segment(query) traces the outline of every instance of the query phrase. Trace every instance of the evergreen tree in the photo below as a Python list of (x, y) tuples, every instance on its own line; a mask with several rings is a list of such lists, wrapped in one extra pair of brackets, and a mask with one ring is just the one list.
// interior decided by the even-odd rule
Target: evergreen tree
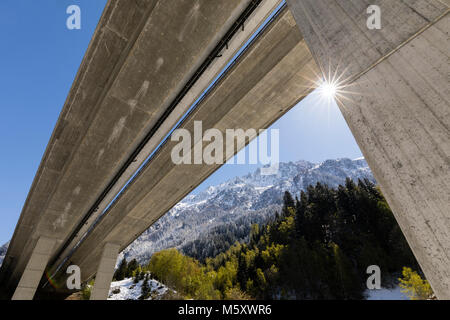
[(116, 271), (115, 270), (114, 278), (116, 281), (120, 281), (124, 279), (126, 277), (128, 270), (128, 266), (127, 261), (124, 257)]
[(136, 259), (133, 259), (128, 263), (125, 277), (128, 278), (133, 277), (133, 273), (138, 269), (139, 265)]
[(149, 279), (148, 274), (146, 274), (144, 280), (143, 284), (141, 288), (141, 296), (138, 298), (141, 300), (145, 300), (149, 298), (151, 293), (151, 290), (149, 286)]
[(283, 208), (282, 210), (283, 216), (287, 216), (289, 213), (289, 208), (295, 208), (295, 202), (291, 194), (287, 191), (285, 191), (283, 199)]
[(296, 238), (299, 239), (305, 234), (305, 224), (306, 220), (305, 216), (307, 208), (308, 201), (307, 196), (305, 192), (301, 191), (300, 198), (301, 199), (297, 201), (296, 206), (295, 222)]

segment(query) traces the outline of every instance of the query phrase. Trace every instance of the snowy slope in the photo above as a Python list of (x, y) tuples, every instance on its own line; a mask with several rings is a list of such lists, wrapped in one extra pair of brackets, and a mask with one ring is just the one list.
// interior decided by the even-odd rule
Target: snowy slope
[(213, 186), (198, 194), (189, 195), (176, 205), (164, 216), (129, 246), (121, 255), (129, 259), (136, 258), (142, 263), (146, 263), (153, 253), (171, 247), (179, 248), (218, 226), (233, 222), (242, 217), (249, 217), (249, 220), (261, 219), (261, 222), (278, 210), (281, 203), (284, 191), (289, 191), (294, 195), (298, 195), (301, 190), (305, 190), (310, 185), (319, 182), (335, 187), (345, 182), (347, 176), (354, 180), (366, 178), (374, 182), (372, 174), (365, 160), (360, 158), (353, 160), (347, 159), (327, 160), (319, 164), (303, 161), (284, 163), (280, 163), (279, 173), (275, 175), (261, 175), (260, 169), (241, 177), (234, 178), (219, 185)]
[[(142, 287), (144, 280), (142, 280), (135, 284), (132, 278), (128, 278), (121, 281), (112, 282), (109, 294), (108, 300), (138, 300), (142, 293)], [(151, 279), (148, 282), (151, 292), (151, 296), (148, 300), (156, 299), (160, 299), (169, 289), (164, 285), (155, 280)]]
[(2, 264), (4, 259), (9, 245), (9, 240), (8, 242), (4, 244), (4, 245), (0, 247), (0, 267)]

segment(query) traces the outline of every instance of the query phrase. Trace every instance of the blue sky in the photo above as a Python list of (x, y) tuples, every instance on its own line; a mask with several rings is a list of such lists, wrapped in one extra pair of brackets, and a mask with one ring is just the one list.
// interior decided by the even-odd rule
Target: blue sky
[[(30, 187), (58, 117), (105, 4), (107, 0), (0, 0), (0, 37), (1, 41), (0, 60), (0, 106), (1, 110), (0, 127), (0, 215), (2, 220), (0, 224), (0, 244), (10, 240)], [(355, 158), (360, 157), (361, 153), (336, 105), (328, 105), (312, 95), (305, 99), (271, 127), (280, 129), (280, 161), (295, 161), (301, 159), (317, 162), (332, 158), (344, 157)], [(235, 176), (245, 174), (255, 168), (247, 165), (225, 165), (199, 187), (200, 191), (211, 184), (216, 184)], [(82, 11), (82, 30), (70, 30), (66, 29), (67, 7), (73, 4), (79, 5)]]

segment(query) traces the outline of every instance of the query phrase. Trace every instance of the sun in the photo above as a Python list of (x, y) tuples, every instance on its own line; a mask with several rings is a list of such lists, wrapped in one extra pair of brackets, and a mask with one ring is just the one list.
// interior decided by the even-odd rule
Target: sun
[(318, 89), (321, 96), (327, 100), (334, 100), (338, 92), (339, 88), (337, 84), (333, 82), (323, 80)]
[(319, 70), (311, 69), (311, 73), (315, 76), (312, 78), (304, 77), (304, 79), (308, 81), (308, 85), (304, 87), (314, 91), (314, 95), (320, 101), (326, 105), (330, 106), (336, 104), (341, 108), (345, 109), (345, 102), (349, 101), (353, 103), (357, 102), (351, 97), (355, 95), (360, 97), (362, 93), (358, 90), (352, 89), (350, 88), (359, 88), (362, 81), (354, 79), (354, 77), (348, 74), (348, 67), (341, 66), (340, 62), (333, 68), (330, 60), (328, 66), (319, 65)]
[(338, 89), (337, 85), (333, 83), (326, 82), (322, 84), (322, 89), (321, 87), (322, 93), (326, 98), (334, 98), (336, 94)]

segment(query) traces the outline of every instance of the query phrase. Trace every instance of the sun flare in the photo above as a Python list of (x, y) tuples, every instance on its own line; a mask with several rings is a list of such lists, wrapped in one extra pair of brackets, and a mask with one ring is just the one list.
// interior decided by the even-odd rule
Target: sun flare
[(330, 99), (334, 99), (336, 95), (338, 90), (338, 86), (335, 83), (324, 81), (320, 87), (319, 90), (321, 95), (325, 98)]

